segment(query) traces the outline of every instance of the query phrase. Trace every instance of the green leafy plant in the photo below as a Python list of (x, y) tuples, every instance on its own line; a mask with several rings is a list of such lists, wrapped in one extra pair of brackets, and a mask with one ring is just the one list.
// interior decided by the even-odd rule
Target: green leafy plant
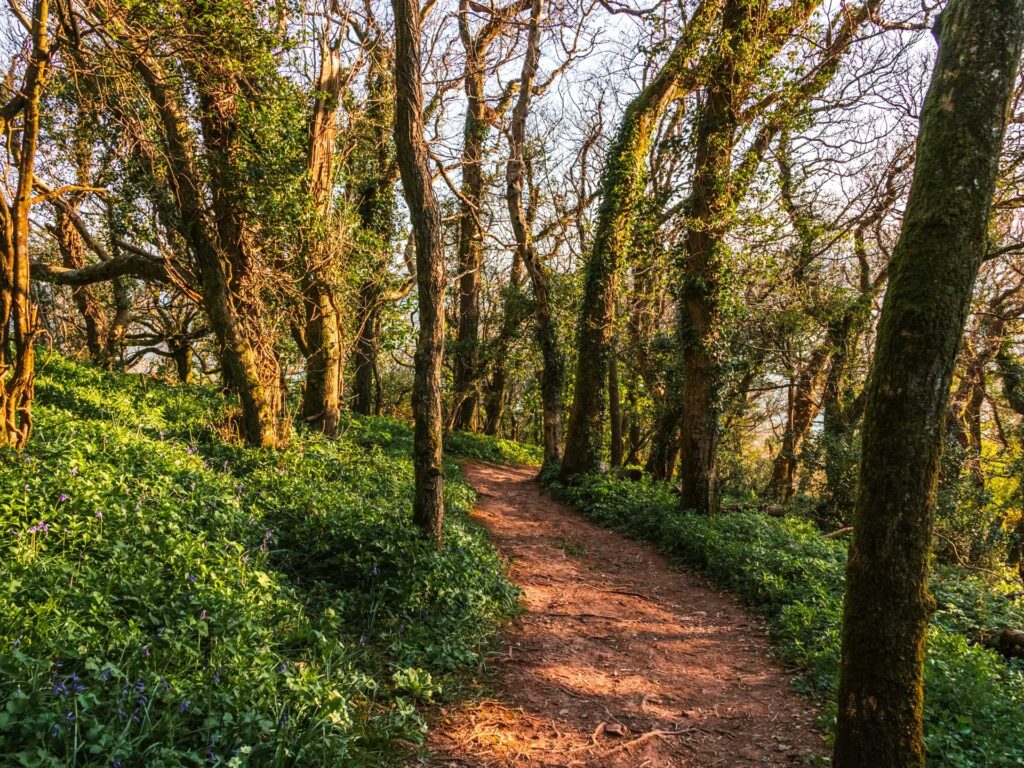
[(515, 610), (518, 592), (505, 578), (502, 561), (466, 514), (475, 498), (452, 464), (448, 466), (446, 546), (440, 553), (424, 542), (411, 523), (412, 468), (405, 439), (385, 440), (380, 423), (357, 423), (338, 441), (300, 432), (288, 450), (273, 452), (225, 444), (218, 438), (226, 404), (211, 389), (167, 386), (145, 377), (109, 374), (50, 355), (44, 362), (37, 386), (36, 433), (25, 453), (0, 455), (0, 686), (0, 750), (5, 766), (380, 765), (398, 762), (397, 740), (419, 741), (426, 727), (414, 704), (439, 695), (444, 677), (480, 662), (500, 619)]

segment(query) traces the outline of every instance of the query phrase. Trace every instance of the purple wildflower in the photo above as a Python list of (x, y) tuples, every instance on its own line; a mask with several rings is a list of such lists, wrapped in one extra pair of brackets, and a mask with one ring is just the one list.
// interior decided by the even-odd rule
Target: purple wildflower
[(213, 676), (213, 681), (215, 685), (219, 684), (221, 678), (219, 672), (215, 672)]
[(145, 684), (143, 680), (140, 679), (135, 682), (133, 687), (135, 691), (140, 693), (145, 690)]
[(378, 564), (374, 563), (372, 566), (370, 573), (371, 577), (377, 577), (379, 573)]
[(104, 669), (101, 674), (101, 679), (105, 682), (109, 681), (112, 677), (112, 673), (110, 669)]
[(287, 724), (289, 720), (289, 716), (286, 712), (282, 712), (279, 719), (279, 727), (283, 727)]
[(66, 720), (70, 723), (71, 723), (75, 722), (76, 718), (74, 712), (70, 711), (66, 713)]
[(179, 708), (180, 713), (186, 713), (190, 711), (191, 705), (189, 700), (185, 699), (180, 703)]
[(76, 466), (72, 466), (70, 470), (71, 477), (72, 476), (77, 476), (78, 471)]
[(59, 497), (59, 502), (63, 503), (67, 501), (69, 497), (66, 493), (61, 493)]
[(279, 673), (284, 674), (288, 671), (288, 666), (287, 662), (282, 662), (278, 667), (278, 669)]
[(50, 729), (50, 733), (51, 737), (55, 737), (59, 735), (60, 731), (60, 727), (58, 724), (54, 724)]
[(190, 583), (195, 583), (197, 579), (197, 578), (194, 573), (189, 573), (187, 576), (187, 581)]
[(199, 619), (202, 620), (206, 620), (207, 616), (207, 612), (206, 609), (202, 609), (199, 615)]
[(102, 511), (96, 510), (95, 515), (96, 519), (101, 520), (103, 519), (103, 515)]
[(147, 658), (151, 656), (151, 653), (148, 645), (143, 645), (141, 648), (142, 655)]

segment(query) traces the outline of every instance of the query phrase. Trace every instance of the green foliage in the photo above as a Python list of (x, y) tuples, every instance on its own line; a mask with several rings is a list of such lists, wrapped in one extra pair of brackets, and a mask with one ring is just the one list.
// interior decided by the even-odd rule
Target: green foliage
[(169, 387), (144, 377), (107, 374), (51, 356), (44, 360), (38, 381), (37, 430), (26, 453), (0, 456), (0, 529), (0, 753), (6, 766), (379, 765), (394, 760), (395, 740), (419, 741), (425, 726), (414, 705), (439, 695), (444, 677), (479, 661), (499, 618), (514, 610), (517, 597), (494, 550), (466, 517), (474, 495), (449, 466), (445, 550), (439, 553), (423, 541), (411, 523), (412, 470), (406, 440), (386, 441), (380, 424), (354, 422), (349, 434), (336, 441), (300, 434), (289, 449), (277, 453), (222, 444), (218, 439), (224, 404), (216, 393), (200, 388)]
[[(805, 670), (797, 685), (809, 690), (834, 694), (838, 676), (842, 601), (847, 545), (824, 537), (810, 521), (791, 517), (774, 518), (756, 513), (733, 513), (711, 517), (683, 513), (666, 484), (618, 480), (607, 476), (586, 476), (570, 487), (555, 487), (560, 495), (595, 521), (658, 545), (667, 555), (701, 568), (716, 582), (768, 616), (779, 655)], [(1024, 626), (1024, 607), (1008, 599), (1009, 583), (990, 583), (965, 570), (942, 567), (933, 574), (932, 590), (938, 604), (929, 636), (926, 669), (926, 734), (930, 765), (951, 767), (1020, 765), (1024, 760), (1024, 668), (977, 644), (1005, 626)]]

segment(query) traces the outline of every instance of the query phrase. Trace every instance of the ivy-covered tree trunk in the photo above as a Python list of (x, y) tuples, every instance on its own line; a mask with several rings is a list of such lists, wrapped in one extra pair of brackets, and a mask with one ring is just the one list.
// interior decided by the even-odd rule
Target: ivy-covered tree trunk
[(412, 222), (416, 251), (419, 329), (416, 349), (413, 392), (415, 492), (413, 510), (413, 520), (439, 547), (442, 543), (444, 510), (442, 452), (442, 365), (445, 313), (444, 300), (445, 270), (440, 210), (434, 194), (424, 134), (420, 54), (421, 19), (418, 0), (392, 0), (396, 32), (395, 61), (396, 104), (395, 141), (404, 194)]
[(627, 107), (607, 157), (601, 181), (601, 198), (591, 249), (585, 267), (584, 289), (577, 329), (578, 355), (573, 396), (560, 474), (562, 481), (600, 468), (604, 429), (605, 402), (617, 276), (632, 238), (635, 208), (645, 188), (647, 155), (657, 123), (668, 104), (697, 81), (693, 65), (708, 27), (717, 16), (722, 0), (704, 0), (697, 9), (662, 69)]
[(925, 764), (922, 722), (924, 643), (933, 601), (928, 591), (927, 574), (945, 414), (952, 373), (976, 275), (985, 254), (988, 222), (1008, 108), (1024, 39), (1024, 0), (951, 0), (937, 22), (939, 53), (922, 113), (915, 171), (900, 237), (894, 250), (887, 293), (880, 319), (865, 409), (860, 488), (847, 570), (834, 765), (838, 768), (913, 768)]
[(343, 82), (340, 55), (327, 38), (321, 42), (320, 63), (307, 146), (307, 190), (312, 206), (303, 249), (302, 301), (305, 323), (304, 341), (306, 362), (306, 382), (302, 404), (302, 418), (306, 424), (328, 435), (334, 435), (338, 427), (342, 402), (344, 363), (342, 313), (334, 277), (339, 256), (330, 246), (332, 223), (333, 164), (336, 136), (336, 110)]
[(267, 326), (270, 318), (260, 294), (262, 287), (252, 235), (237, 203), (240, 191), (232, 184), (230, 170), (237, 151), (235, 117), (240, 90), (237, 82), (205, 80), (200, 98), (203, 118), (201, 127), (208, 158), (210, 201), (208, 205), (195, 151), (195, 139), (181, 96), (172, 79), (166, 78), (157, 59), (141, 54), (133, 63), (155, 107), (160, 128), (160, 152), (140, 141), (139, 147), (155, 179), (167, 176), (174, 181), (173, 211), (163, 211), (190, 249), (196, 262), (200, 299), (221, 354), (223, 378), (240, 400), (242, 411), (242, 435), (248, 444), (274, 448), (287, 442), (291, 428), (285, 413), (285, 394), (274, 334)]
[(619, 383), (617, 355), (613, 352), (609, 361), (608, 384), (610, 431), (610, 467), (618, 467), (622, 465), (624, 453), (623, 419)]
[(398, 175), (392, 134), (394, 119), (393, 49), (384, 40), (380, 29), (374, 25), (375, 36), (369, 47), (370, 57), (366, 116), (367, 136), (361, 140), (360, 151), (356, 153), (365, 174), (358, 185), (359, 248), (370, 255), (368, 273), (362, 280), (358, 291), (355, 340), (353, 345), (354, 389), (351, 407), (356, 413), (381, 415), (381, 387), (378, 362), (383, 306), (388, 297), (388, 285), (381, 277), (387, 273), (395, 237), (394, 209), (395, 201), (395, 184)]

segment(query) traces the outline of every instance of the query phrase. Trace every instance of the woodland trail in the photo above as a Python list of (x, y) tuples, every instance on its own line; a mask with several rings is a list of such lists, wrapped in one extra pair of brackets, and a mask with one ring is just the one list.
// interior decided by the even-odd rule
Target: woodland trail
[(465, 474), (480, 496), (473, 515), (489, 529), (493, 541), (511, 563), (511, 578), (524, 590), (524, 612), (501, 639), (506, 652), (494, 661), (493, 698), (442, 708), (427, 740), (430, 766), (580, 766), (661, 768), (671, 766), (801, 766), (827, 749), (813, 727), (815, 713), (809, 702), (791, 690), (787, 674), (771, 655), (764, 626), (732, 599), (704, 585), (698, 577), (673, 568), (652, 549), (594, 525), (568, 507), (553, 500), (534, 479), (535, 469), (492, 466), (466, 462)]

